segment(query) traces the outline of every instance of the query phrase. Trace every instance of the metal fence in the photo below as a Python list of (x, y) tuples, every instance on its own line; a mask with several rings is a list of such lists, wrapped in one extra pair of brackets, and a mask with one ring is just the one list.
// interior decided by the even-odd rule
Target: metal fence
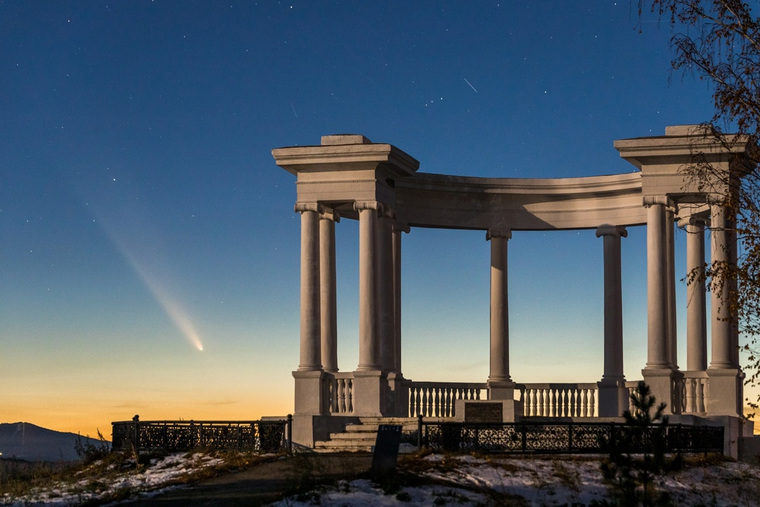
[(423, 446), (435, 451), (474, 451), (504, 453), (568, 453), (587, 454), (618, 452), (635, 454), (653, 452), (659, 449), (666, 453), (723, 452), (723, 427), (680, 425), (652, 425), (644, 428), (615, 423), (544, 423), (522, 422), (501, 424), (459, 423), (422, 423)]
[(231, 449), (243, 451), (268, 452), (277, 452), (283, 450), (291, 452), (292, 417), (288, 415), (288, 419), (267, 421), (143, 421), (137, 420), (112, 422), (112, 451), (128, 451), (133, 449), (138, 451), (161, 450), (170, 452), (197, 449)]

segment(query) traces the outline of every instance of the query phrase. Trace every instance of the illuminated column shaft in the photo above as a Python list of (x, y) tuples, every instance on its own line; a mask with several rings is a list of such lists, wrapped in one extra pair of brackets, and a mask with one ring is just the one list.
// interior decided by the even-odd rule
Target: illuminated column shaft
[(378, 226), (377, 214), (379, 205), (375, 202), (358, 202), (354, 204), (359, 214), (359, 341), (359, 363), (357, 367), (358, 371), (381, 370), (381, 361), (378, 334), (377, 293), (377, 278), (375, 272), (378, 260), (376, 239)]
[(378, 313), (378, 322), (377, 338), (379, 343), (381, 364), (384, 371), (394, 371), (395, 355), (394, 335), (395, 327), (393, 319), (394, 315), (393, 275), (392, 212), (387, 209), (381, 209), (378, 216), (376, 243), (377, 259), (378, 264), (376, 274), (376, 278)]
[(400, 375), (402, 372), (402, 357), (401, 353), (402, 349), (401, 334), (401, 315), (402, 311), (401, 304), (401, 264), (402, 260), (401, 253), (402, 232), (409, 232), (409, 228), (397, 223), (393, 227), (393, 235), (392, 240), (393, 248), (393, 296), (394, 300), (393, 304), (394, 308), (394, 371)]
[(320, 282), (321, 342), (321, 361), (324, 370), (328, 372), (338, 372), (337, 349), (337, 318), (336, 295), (336, 268), (335, 245), (335, 223), (340, 220), (339, 215), (332, 210), (325, 210), (320, 217)]
[(320, 343), (321, 339), (320, 306), (320, 273), (319, 250), (319, 219), (318, 206), (314, 204), (296, 205), (296, 211), (301, 213), (301, 260), (300, 273), (301, 281), (300, 298), (301, 302), (300, 313), (300, 358), (299, 371), (308, 371), (321, 370), (321, 358)]
[(507, 243), (512, 231), (497, 231), (489, 230), (487, 237), (491, 244), (490, 293), (490, 372), (488, 380), (497, 382), (506, 381), (511, 381), (509, 370), (509, 334), (508, 311), (508, 260)]
[(667, 258), (666, 271), (667, 297), (667, 318), (668, 326), (667, 353), (668, 361), (672, 368), (678, 369), (677, 352), (677, 332), (676, 309), (675, 264), (674, 209), (670, 207), (666, 207), (665, 216), (666, 260)]
[(686, 226), (687, 238), (687, 271), (690, 281), (687, 285), (687, 370), (694, 371), (704, 371), (707, 366), (706, 299), (704, 280), (705, 249), (704, 230), (704, 222), (692, 218)]
[[(738, 364), (735, 360), (736, 353), (733, 349), (732, 323), (729, 311), (730, 283), (713, 283), (711, 290), (711, 310), (712, 314), (711, 331), (711, 368), (738, 368)], [(731, 261), (732, 253), (729, 242), (730, 233), (727, 229), (726, 211), (722, 205), (714, 204), (711, 207), (711, 262), (715, 265), (723, 265)]]
[(621, 237), (627, 237), (627, 231), (624, 227), (607, 225), (597, 227), (596, 236), (603, 237), (604, 259), (604, 372), (602, 381), (619, 381), (624, 379), (623, 358), (623, 330), (622, 307), (621, 258)]
[(661, 369), (670, 367), (668, 352), (669, 323), (667, 310), (668, 306), (667, 264), (665, 199), (659, 200), (653, 199), (649, 202), (644, 203), (648, 205), (647, 214), (647, 291), (648, 321), (648, 341), (647, 368)]

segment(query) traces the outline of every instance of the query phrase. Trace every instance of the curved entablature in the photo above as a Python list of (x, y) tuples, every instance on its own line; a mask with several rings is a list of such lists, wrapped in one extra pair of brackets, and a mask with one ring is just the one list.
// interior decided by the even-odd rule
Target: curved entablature
[(419, 173), (396, 182), (396, 210), (399, 219), (412, 226), (473, 229), (507, 228), (513, 230), (534, 230), (595, 228), (603, 224), (628, 226), (645, 224), (647, 210), (642, 206), (641, 172), (614, 175), (573, 178), (531, 179), (466, 177), (424, 173)]

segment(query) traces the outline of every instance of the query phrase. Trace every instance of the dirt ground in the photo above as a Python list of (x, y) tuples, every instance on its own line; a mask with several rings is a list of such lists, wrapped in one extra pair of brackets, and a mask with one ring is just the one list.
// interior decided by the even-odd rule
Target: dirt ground
[(147, 505), (163, 507), (186, 506), (251, 506), (267, 504), (276, 501), (285, 496), (309, 489), (315, 484), (327, 482), (340, 478), (356, 477), (369, 471), (372, 464), (372, 455), (348, 454), (298, 454), (293, 456), (259, 464), (244, 470), (224, 475), (172, 490), (154, 497), (125, 503), (122, 505), (137, 506)]

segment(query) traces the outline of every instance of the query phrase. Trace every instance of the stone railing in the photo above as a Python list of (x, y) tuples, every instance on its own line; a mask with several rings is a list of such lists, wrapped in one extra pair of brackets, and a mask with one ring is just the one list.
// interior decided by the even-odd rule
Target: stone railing
[(430, 417), (453, 418), (455, 414), (455, 401), (459, 399), (470, 400), (484, 400), (488, 398), (486, 383), (429, 382), (420, 382), (408, 381), (406, 385), (408, 392), (408, 417)]
[[(704, 415), (707, 411), (707, 402), (709, 394), (709, 379), (706, 371), (683, 371), (683, 377), (672, 380), (671, 391), (671, 399), (667, 406), (672, 407), (672, 412), (676, 414), (687, 414)], [(633, 415), (636, 412), (631, 401), (631, 396), (637, 392), (638, 381), (629, 381), (625, 383), (628, 391), (628, 400), (629, 404), (628, 409)]]
[(332, 374), (324, 382), (323, 387), (326, 391), (323, 398), (327, 400), (329, 413), (334, 414), (352, 414), (354, 410), (353, 372), (341, 372)]
[(684, 371), (683, 386), (683, 414), (705, 414), (707, 407), (706, 401), (709, 393), (709, 380), (706, 371)]
[(553, 418), (566, 417), (597, 417), (598, 409), (597, 383), (580, 383), (576, 384), (552, 383), (532, 383), (530, 384), (516, 384), (522, 395), (524, 417), (549, 417)]

